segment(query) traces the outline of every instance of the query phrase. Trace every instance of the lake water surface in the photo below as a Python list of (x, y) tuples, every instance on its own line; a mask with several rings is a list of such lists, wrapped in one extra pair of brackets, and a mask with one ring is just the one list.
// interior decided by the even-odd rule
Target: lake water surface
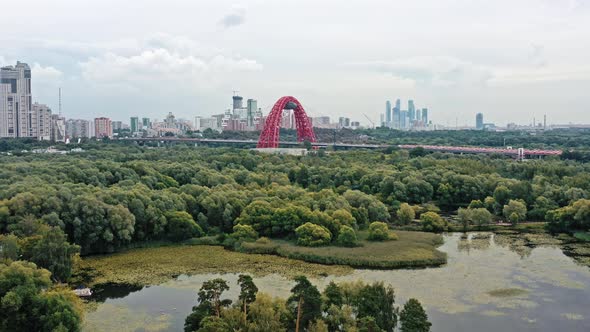
[[(439, 249), (448, 254), (448, 264), (442, 267), (414, 270), (356, 270), (352, 273), (344, 276), (309, 279), (321, 289), (331, 281), (382, 281), (392, 285), (396, 292), (396, 302), (401, 305), (409, 298), (417, 298), (425, 306), (435, 332), (484, 331), (590, 331), (590, 268), (577, 264), (557, 246), (545, 245), (533, 248), (522, 245), (517, 238), (504, 235), (492, 235), (486, 239), (461, 238), (461, 233), (444, 235), (445, 242)], [(86, 315), (85, 331), (182, 331), (185, 318), (196, 303), (196, 294), (203, 281), (218, 277), (228, 280), (231, 289), (226, 294), (228, 298), (236, 299), (238, 294), (237, 274), (200, 274), (189, 276), (182, 275), (161, 285), (134, 289), (111, 286), (97, 292), (98, 302), (97, 307)], [(278, 274), (253, 278), (260, 290), (275, 296), (287, 298), (294, 282)]]

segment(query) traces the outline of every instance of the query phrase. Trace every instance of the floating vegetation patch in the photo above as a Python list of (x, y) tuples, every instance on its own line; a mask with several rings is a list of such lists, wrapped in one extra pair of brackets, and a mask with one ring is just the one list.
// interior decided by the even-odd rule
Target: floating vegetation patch
[(507, 314), (504, 312), (499, 311), (495, 310), (486, 310), (481, 312), (481, 315), (493, 317), (503, 316)]
[(472, 235), (471, 239), (473, 240), (490, 239), (492, 235), (492, 233), (476, 233)]
[(514, 297), (526, 295), (528, 291), (518, 288), (507, 288), (503, 289), (496, 289), (488, 292), (486, 293), (494, 297)]
[(151, 314), (144, 312), (134, 310), (125, 305), (117, 305), (108, 303), (104, 303), (95, 311), (87, 315), (87, 319), (83, 327), (84, 331), (92, 332), (105, 331), (118, 331), (125, 332), (144, 331), (148, 332), (169, 331), (171, 327), (171, 321), (172, 315), (168, 313), (157, 313)]
[(124, 252), (110, 255), (87, 257), (81, 260), (78, 269), (92, 269), (94, 278), (89, 284), (93, 286), (99, 284), (113, 283), (142, 286), (159, 284), (179, 275), (184, 274), (188, 275), (204, 273), (241, 273), (245, 272), (257, 275), (263, 275), (275, 273), (290, 277), (303, 274), (310, 276), (343, 275), (352, 272), (351, 267), (339, 266), (330, 266), (308, 263), (276, 256), (239, 253), (226, 250), (217, 246), (168, 246), (164, 247), (134, 249)]
[(584, 318), (584, 316), (580, 314), (572, 313), (562, 313), (561, 316), (564, 317), (569, 320), (583, 320)]

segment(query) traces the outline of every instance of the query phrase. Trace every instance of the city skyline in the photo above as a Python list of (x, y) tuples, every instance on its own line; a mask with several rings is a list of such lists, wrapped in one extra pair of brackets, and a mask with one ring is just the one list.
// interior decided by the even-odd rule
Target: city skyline
[[(226, 95), (234, 90), (257, 99), (262, 110), (267, 114), (275, 99), (283, 95), (294, 95), (303, 100), (310, 116), (348, 117), (362, 119), (365, 113), (377, 124), (385, 101), (393, 95), (421, 101), (435, 112), (432, 122), (444, 124), (472, 124), (474, 113), (483, 112), (488, 121), (503, 125), (509, 122), (526, 123), (547, 113), (548, 123), (590, 122), (590, 97), (586, 92), (590, 79), (590, 68), (585, 61), (590, 55), (590, 43), (584, 34), (590, 27), (590, 6), (587, 2), (566, 0), (526, 0), (516, 3), (505, 0), (491, 2), (421, 1), (415, 3), (383, 1), (349, 1), (345, 7), (337, 1), (310, 2), (215, 1), (207, 4), (173, 0), (169, 2), (146, 1), (140, 10), (132, 2), (112, 13), (113, 1), (89, 1), (82, 3), (62, 0), (50, 2), (28, 1), (27, 11), (37, 22), (12, 30), (19, 22), (16, 16), (3, 17), (0, 26), (6, 33), (1, 36), (0, 63), (11, 64), (18, 60), (29, 63), (36, 78), (33, 88), (40, 101), (57, 109), (57, 87), (63, 87), (63, 110), (68, 116), (90, 118), (95, 114), (124, 119), (140, 111), (151, 119), (171, 110), (186, 119), (217, 113), (229, 107)], [(305, 23), (296, 27), (282, 22), (278, 14), (285, 11), (296, 17), (306, 17)], [(20, 10), (20, 3), (6, 3), (3, 8), (8, 12)], [(404, 13), (392, 20), (390, 13)]]

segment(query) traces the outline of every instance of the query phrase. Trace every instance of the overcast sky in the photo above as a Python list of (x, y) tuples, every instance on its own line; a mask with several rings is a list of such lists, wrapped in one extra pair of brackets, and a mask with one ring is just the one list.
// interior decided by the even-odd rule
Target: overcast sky
[(432, 121), (441, 124), (474, 124), (476, 112), (484, 113), (485, 121), (503, 124), (508, 122), (531, 123), (534, 116), (539, 122), (546, 113), (549, 123), (590, 122), (590, 0), (258, 0), (240, 1), (210, 0), (34, 0), (2, 1), (0, 20), (0, 65), (8, 65), (20, 60), (32, 65), (34, 99), (57, 109), (57, 90), (62, 87), (64, 116), (90, 119), (98, 115), (129, 122), (129, 115), (162, 119), (170, 110), (178, 117), (193, 118), (222, 112), (230, 106), (234, 89), (244, 97), (257, 99), (266, 114), (279, 97), (292, 94), (301, 101), (310, 115), (348, 116), (367, 124), (365, 114), (376, 122), (385, 108), (385, 101), (399, 98), (406, 109), (408, 99), (413, 99), (418, 108), (429, 107)]

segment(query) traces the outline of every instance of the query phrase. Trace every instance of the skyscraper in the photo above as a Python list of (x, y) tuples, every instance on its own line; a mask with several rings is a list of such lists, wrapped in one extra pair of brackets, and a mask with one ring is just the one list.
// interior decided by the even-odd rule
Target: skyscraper
[(243, 97), (235, 95), (235, 96), (232, 97), (233, 101), (233, 108), (234, 110), (244, 108), (242, 107)]
[(479, 130), (483, 130), (484, 128), (484, 121), (483, 114), (481, 113), (477, 113), (476, 116), (476, 129)]
[(400, 129), (405, 129), (409, 128), (408, 123), (408, 111), (404, 110), (400, 112)]
[(257, 100), (252, 99), (248, 99), (247, 102), (247, 124), (250, 128), (254, 126), (254, 121), (255, 113), (257, 109)]
[(428, 124), (428, 110), (427, 108), (423, 108), (422, 111), (422, 120), (425, 126), (429, 125)]
[(31, 68), (25, 63), (17, 62), (16, 67), (8, 66), (0, 68), (0, 137), (37, 137), (37, 117), (34, 113), (32, 107), (31, 82)]
[(139, 123), (139, 118), (137, 117), (131, 117), (130, 120), (130, 125), (131, 135), (133, 135), (139, 132), (140, 128)]
[(415, 110), (414, 101), (412, 100), (408, 100), (408, 113), (409, 123), (411, 127), (411, 125), (415, 119)]
[(142, 119), (142, 127), (146, 129), (151, 128), (151, 123), (150, 118), (145, 117), (143, 118)]
[(388, 99), (386, 102), (386, 109), (385, 114), (386, 120), (386, 125), (387, 127), (391, 127), (392, 125), (392, 112), (391, 103)]
[(400, 126), (401, 119), (400, 111), (401, 113), (401, 100), (397, 98), (393, 113), (393, 123), (394, 121), (393, 127), (398, 129), (402, 126)]

